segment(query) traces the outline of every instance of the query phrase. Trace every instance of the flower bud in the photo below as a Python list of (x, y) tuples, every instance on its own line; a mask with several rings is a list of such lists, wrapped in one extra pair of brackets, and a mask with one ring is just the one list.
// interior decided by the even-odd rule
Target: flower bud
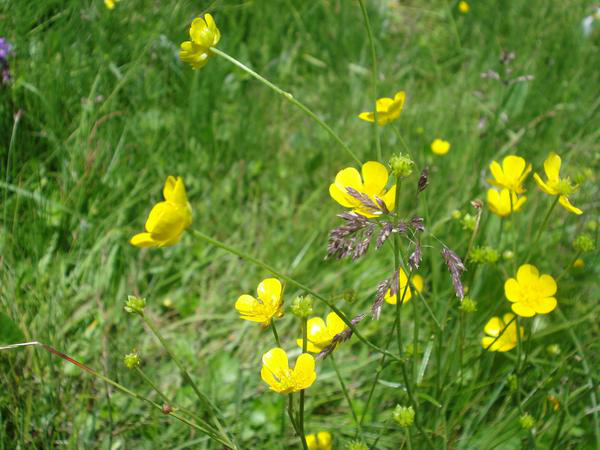
[(313, 314), (313, 298), (309, 295), (304, 296), (299, 296), (295, 298), (292, 302), (291, 308), (294, 315), (302, 319), (306, 319)]
[(140, 365), (140, 359), (138, 354), (134, 349), (131, 353), (124, 356), (124, 362), (125, 366), (129, 369), (132, 369)]
[(368, 450), (368, 448), (363, 442), (359, 441), (353, 441), (347, 444), (347, 450)]
[(502, 254), (504, 260), (511, 260), (514, 258), (514, 254), (512, 251), (508, 250), (507, 250), (503, 252), (503, 256)]
[(500, 258), (500, 254), (496, 250), (491, 247), (487, 246), (482, 246), (480, 247), (474, 247), (469, 254), (469, 258), (471, 262), (479, 264), (493, 264), (497, 262)]
[(393, 412), (393, 417), (400, 427), (406, 428), (411, 427), (414, 421), (415, 412), (411, 405), (407, 407), (398, 405)]
[(557, 344), (550, 344), (546, 349), (549, 354), (553, 356), (557, 356), (560, 355), (561, 351), (560, 346)]
[(519, 419), (520, 426), (524, 429), (529, 430), (534, 427), (535, 421), (532, 416), (528, 413), (524, 413)]
[(514, 374), (512, 374), (507, 377), (507, 379), (510, 391), (514, 393), (515, 392), (517, 391), (518, 387), (518, 383), (517, 376)]
[(128, 313), (132, 313), (143, 314), (145, 306), (146, 306), (146, 302), (145, 298), (136, 297), (136, 296), (129, 295), (124, 308)]
[(457, 209), (453, 211), (451, 215), (454, 220), (460, 220), (462, 218), (462, 214), (460, 210)]
[(463, 300), (459, 308), (464, 312), (467, 313), (472, 313), (476, 311), (477, 311), (477, 305), (476, 301), (472, 299), (473, 298), (466, 296)]
[(587, 222), (585, 226), (589, 231), (594, 232), (597, 230), (598, 226), (598, 222), (594, 220), (591, 220)]
[(581, 234), (574, 240), (573, 245), (575, 249), (579, 252), (589, 252), (595, 250), (595, 245), (594, 241), (591, 236), (585, 234)]
[(400, 177), (405, 178), (411, 175), (413, 170), (414, 163), (410, 157), (401, 153), (397, 155), (393, 155), (389, 162), (389, 165), (392, 170), (393, 175), (396, 177)]
[(477, 221), (476, 217), (468, 213), (463, 216), (463, 217), (460, 221), (463, 230), (473, 231), (475, 229)]

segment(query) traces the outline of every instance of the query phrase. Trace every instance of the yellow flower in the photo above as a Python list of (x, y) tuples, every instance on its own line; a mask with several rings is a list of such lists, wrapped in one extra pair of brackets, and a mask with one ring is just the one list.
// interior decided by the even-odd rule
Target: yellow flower
[(538, 270), (535, 266), (528, 264), (524, 264), (518, 268), (516, 279), (511, 278), (506, 281), (504, 286), (505, 294), (508, 300), (513, 303), (512, 308), (513, 312), (522, 317), (531, 317), (537, 314), (545, 314), (550, 312), (555, 309), (557, 302), (554, 296), (557, 290), (557, 286), (555, 280), (549, 275), (545, 274), (540, 276)]
[(166, 181), (163, 190), (165, 201), (159, 203), (154, 206), (151, 211), (145, 225), (146, 232), (137, 234), (131, 238), (130, 243), (135, 246), (140, 247), (161, 247), (175, 245), (180, 239), (184, 231), (192, 222), (191, 207), (188, 201), (184, 184), (181, 177), (176, 178), (169, 176)]
[(210, 52), (210, 48), (216, 45), (220, 39), (220, 32), (212, 16), (207, 13), (203, 19), (199, 17), (193, 20), (189, 30), (191, 41), (186, 41), (182, 43), (179, 55), (182, 61), (188, 63), (195, 69), (200, 69), (207, 63)]
[(449, 142), (441, 139), (436, 139), (432, 142), (431, 146), (431, 150), (436, 154), (439, 155), (443, 155), (447, 153), (450, 149), (451, 146)]
[(573, 267), (579, 269), (584, 267), (585, 265), (585, 263), (583, 259), (582, 258), (578, 258), (574, 261), (573, 266)]
[[(411, 299), (412, 293), (410, 287), (406, 290), (406, 295), (404, 292), (408, 282), (407, 276), (404, 271), (400, 268), (399, 275), (399, 293), (396, 295), (391, 296), (391, 290), (388, 290), (385, 295), (384, 298), (387, 303), (396, 305), (397, 301), (397, 296), (398, 294), (401, 299), (404, 294), (404, 297), (403, 304), (407, 302)], [(422, 292), (424, 283), (423, 282), (423, 278), (419, 275), (414, 275), (412, 278), (412, 283), (418, 292)]]
[(544, 162), (544, 170), (548, 179), (545, 183), (538, 174), (534, 172), (534, 178), (540, 189), (547, 194), (554, 196), (559, 194), (559, 202), (564, 208), (573, 213), (578, 215), (582, 214), (582, 210), (572, 205), (568, 199), (568, 196), (576, 190), (576, 187), (572, 185), (568, 178), (560, 178), (559, 173), (561, 165), (561, 158), (556, 153), (552, 152)]
[(316, 379), (315, 366), (315, 361), (313, 356), (307, 353), (303, 353), (297, 358), (295, 367), (293, 370), (289, 367), (287, 354), (282, 348), (276, 347), (263, 354), (262, 361), (261, 378), (273, 391), (284, 394), (296, 392), (310, 387)]
[[(348, 328), (346, 324), (342, 320), (336, 313), (332, 312), (328, 314), (325, 322), (321, 317), (313, 317), (307, 321), (307, 351), (314, 353), (319, 353), (330, 344), (335, 336)], [(302, 339), (297, 339), (297, 346), (302, 347), (303, 341)]]
[(376, 197), (382, 199), (389, 211), (393, 211), (395, 207), (396, 184), (386, 191), (386, 186), (388, 179), (388, 172), (385, 166), (379, 162), (369, 161), (362, 165), (362, 177), (356, 169), (352, 167), (346, 168), (337, 173), (334, 183), (330, 185), (329, 191), (332, 198), (344, 207), (352, 208), (353, 211), (366, 217), (375, 217), (383, 212), (366, 207), (361, 201), (354, 197), (348, 192), (348, 188), (353, 189), (359, 193), (367, 195), (377, 206)]
[(506, 188), (513, 192), (520, 194), (525, 191), (522, 185), (523, 182), (531, 170), (531, 163), (526, 168), (526, 162), (523, 158), (512, 155), (504, 157), (501, 167), (498, 162), (494, 161), (490, 164), (490, 169), (494, 179), (490, 179), (487, 181), (496, 186), (502, 188)]
[[(398, 118), (402, 111), (406, 95), (404, 91), (400, 91), (395, 94), (394, 98), (381, 98), (376, 100), (376, 106), (378, 118), (378, 125), (384, 125), (389, 123)], [(374, 122), (374, 112), (361, 112), (358, 117), (363, 120), (370, 122)]]
[(331, 433), (322, 431), (316, 434), (310, 434), (305, 436), (307, 445), (309, 450), (332, 450), (332, 438)]
[(468, 3), (465, 1), (460, 1), (458, 4), (458, 8), (461, 13), (465, 14), (469, 12), (470, 11), (470, 7)]
[(265, 326), (269, 325), (274, 317), (278, 318), (283, 316), (282, 305), (282, 286), (279, 280), (274, 278), (269, 278), (262, 281), (257, 288), (258, 299), (246, 294), (240, 296), (235, 304), (235, 308), (239, 312), (242, 319), (261, 323)]
[(119, 0), (104, 0), (105, 7), (111, 10), (115, 8), (117, 2), (121, 1)]
[[(512, 192), (505, 188), (499, 192), (494, 189), (488, 189), (487, 196), (488, 205), (491, 211), (501, 217), (506, 217), (510, 215), (512, 210), (512, 212), (517, 212), (526, 201), (527, 198), (524, 196), (518, 197), (516, 193)], [(510, 195), (512, 194), (512, 209), (511, 207), (511, 202)]]
[[(513, 313), (506, 313), (501, 320), (499, 317), (493, 317), (485, 324), (484, 331), (488, 336), (483, 337), (481, 342), (484, 349), (491, 351), (496, 351), (505, 352), (514, 348), (518, 344), (517, 331), (517, 325), (515, 317)], [(523, 336), (523, 331), (522, 327), (519, 327), (521, 336)]]

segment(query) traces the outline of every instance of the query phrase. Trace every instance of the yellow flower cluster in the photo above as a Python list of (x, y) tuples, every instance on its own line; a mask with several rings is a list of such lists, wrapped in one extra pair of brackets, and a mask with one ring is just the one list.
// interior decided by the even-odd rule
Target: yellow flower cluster
[[(385, 125), (399, 118), (401, 114), (406, 97), (406, 93), (404, 91), (400, 91), (395, 94), (394, 99), (385, 97), (376, 100), (377, 122), (378, 125)], [(361, 112), (358, 117), (363, 120), (370, 122), (375, 122), (375, 116), (374, 112)]]

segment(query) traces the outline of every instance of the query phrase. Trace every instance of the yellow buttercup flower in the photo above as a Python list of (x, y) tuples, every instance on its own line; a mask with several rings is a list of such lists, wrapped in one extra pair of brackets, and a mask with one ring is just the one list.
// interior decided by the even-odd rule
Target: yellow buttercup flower
[(458, 4), (458, 8), (461, 13), (465, 14), (469, 12), (470, 10), (470, 5), (465, 1), (460, 1)]
[[(517, 324), (514, 314), (510, 313), (505, 313), (502, 319), (498, 317), (493, 317), (485, 324), (484, 331), (488, 336), (483, 337), (481, 342), (484, 349), (491, 351), (496, 351), (505, 352), (510, 350), (517, 346), (518, 342), (517, 329)], [(523, 336), (523, 331), (522, 327), (519, 327), (521, 336)]]
[(439, 155), (443, 155), (447, 153), (450, 149), (451, 146), (449, 142), (441, 139), (436, 139), (432, 142), (431, 146), (431, 150), (436, 154)]
[(332, 438), (331, 433), (323, 431), (316, 434), (310, 434), (305, 436), (306, 442), (309, 450), (332, 450)]
[(572, 205), (567, 197), (576, 191), (577, 187), (572, 185), (568, 178), (560, 178), (559, 174), (561, 165), (561, 158), (556, 153), (552, 152), (544, 162), (544, 170), (548, 179), (544, 182), (538, 174), (534, 172), (534, 178), (540, 189), (547, 194), (554, 196), (559, 194), (559, 202), (564, 208), (573, 213), (578, 215), (582, 214), (582, 210)]
[(537, 314), (545, 314), (550, 312), (555, 309), (557, 302), (555, 296), (557, 289), (557, 285), (554, 279), (549, 275), (545, 274), (540, 276), (538, 270), (535, 266), (528, 264), (524, 264), (518, 268), (516, 279), (511, 278), (506, 281), (504, 287), (506, 297), (512, 304), (512, 308), (513, 312), (522, 317), (531, 317)]
[[(313, 317), (307, 321), (307, 352), (318, 353), (320, 352), (331, 343), (334, 337), (348, 328), (348, 327), (336, 313), (332, 312), (327, 315), (326, 322), (320, 317)], [(297, 339), (297, 346), (302, 347), (303, 343), (303, 339)]]
[[(396, 304), (398, 294), (401, 299), (404, 294), (403, 304), (407, 302), (411, 299), (412, 295), (412, 291), (410, 287), (407, 289), (404, 295), (408, 280), (406, 273), (400, 268), (399, 275), (399, 290), (397, 295), (391, 296), (391, 290), (387, 291), (384, 297), (385, 301), (390, 304)], [(412, 282), (418, 293), (422, 292), (424, 284), (423, 279), (420, 275), (414, 275), (412, 278)]]
[(262, 361), (261, 378), (273, 391), (284, 394), (291, 393), (306, 389), (312, 385), (316, 378), (315, 365), (315, 361), (313, 356), (307, 353), (303, 353), (297, 358), (295, 366), (293, 370), (289, 367), (287, 354), (282, 348), (276, 347), (263, 354)]
[(189, 30), (191, 41), (186, 41), (182, 43), (179, 55), (182, 61), (188, 63), (195, 69), (200, 69), (207, 63), (210, 52), (210, 48), (216, 45), (220, 39), (220, 32), (212, 16), (207, 13), (203, 19), (199, 17), (193, 20)]
[(257, 288), (258, 299), (249, 295), (244, 294), (239, 297), (235, 304), (235, 308), (239, 312), (242, 319), (261, 323), (265, 326), (269, 325), (274, 317), (278, 318), (283, 316), (282, 305), (283, 305), (282, 294), (282, 286), (280, 280), (273, 278), (269, 278), (262, 281)]
[(373, 161), (369, 161), (362, 165), (362, 179), (360, 173), (353, 167), (346, 168), (338, 172), (334, 183), (330, 185), (329, 191), (332, 198), (344, 207), (352, 208), (353, 211), (366, 217), (375, 217), (383, 212), (379, 209), (368, 208), (358, 199), (349, 193), (348, 188), (352, 189), (360, 194), (366, 194), (374, 203), (378, 207), (375, 197), (377, 197), (383, 201), (389, 211), (393, 211), (395, 207), (396, 184), (387, 191), (386, 188), (388, 177), (388, 170), (383, 164)]
[(191, 225), (192, 221), (191, 207), (188, 201), (184, 184), (181, 177), (176, 178), (169, 176), (166, 181), (163, 190), (165, 201), (159, 203), (154, 206), (151, 211), (145, 225), (146, 232), (137, 234), (131, 238), (130, 243), (135, 246), (140, 247), (161, 247), (175, 245), (180, 239), (185, 229)]
[(121, 1), (119, 0), (104, 0), (105, 7), (111, 10), (115, 8), (117, 2)]
[[(509, 189), (504, 188), (499, 192), (494, 189), (488, 189), (487, 196), (488, 206), (493, 213), (501, 217), (507, 217), (513, 212), (517, 212), (526, 201), (526, 196), (519, 197), (516, 193), (509, 191)], [(512, 196), (512, 209), (511, 206), (511, 194)]]
[(492, 184), (501, 188), (506, 188), (513, 192), (520, 194), (525, 191), (522, 185), (525, 179), (531, 171), (531, 164), (526, 165), (526, 161), (522, 158), (514, 155), (509, 155), (504, 158), (501, 166), (498, 162), (494, 161), (490, 164), (490, 169), (494, 178), (487, 180)]
[[(402, 111), (406, 95), (404, 91), (400, 91), (395, 94), (394, 98), (381, 98), (376, 100), (376, 107), (378, 118), (378, 125), (384, 125), (389, 123), (398, 118)], [(361, 112), (358, 117), (363, 120), (370, 122), (374, 122), (374, 112)]]

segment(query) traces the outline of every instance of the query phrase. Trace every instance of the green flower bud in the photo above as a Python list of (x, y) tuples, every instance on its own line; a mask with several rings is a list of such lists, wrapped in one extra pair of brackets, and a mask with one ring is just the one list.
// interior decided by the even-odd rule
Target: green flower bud
[(353, 441), (347, 444), (347, 450), (368, 450), (368, 448), (363, 442), (359, 441)]
[(462, 214), (460, 210), (456, 209), (458, 210), (454, 210), (451, 215), (453, 219), (458, 220), (460, 220), (462, 218)]
[(393, 155), (389, 162), (390, 167), (394, 176), (399, 177), (405, 178), (411, 175), (413, 170), (414, 163), (410, 157), (401, 153), (397, 155)]
[(512, 374), (507, 377), (507, 379), (510, 391), (514, 393), (515, 392), (517, 391), (518, 387), (518, 380), (516, 375), (514, 374)]
[(594, 220), (591, 220), (587, 222), (585, 226), (589, 231), (594, 232), (597, 230), (598, 226), (598, 222)]
[(129, 295), (124, 308), (128, 313), (132, 313), (143, 314), (145, 306), (146, 306), (146, 302), (145, 298), (142, 298)]
[(140, 359), (138, 354), (134, 349), (131, 353), (124, 356), (124, 362), (125, 366), (129, 369), (132, 369), (140, 365)]
[(582, 234), (575, 239), (573, 243), (574, 248), (579, 252), (589, 252), (595, 250), (595, 245), (594, 241), (591, 236), (586, 234)]
[(528, 413), (524, 413), (519, 419), (520, 424), (523, 429), (529, 430), (534, 427), (535, 422), (534, 418)]
[(514, 254), (512, 251), (508, 250), (505, 250), (502, 255), (504, 260), (511, 260), (514, 258)]
[(460, 222), (462, 226), (463, 230), (473, 231), (475, 229), (476, 223), (477, 220), (475, 216), (472, 215), (467, 213), (463, 217), (460, 221)]
[(473, 298), (466, 296), (463, 300), (459, 308), (464, 312), (467, 313), (472, 313), (476, 311), (477, 311), (477, 305), (476, 301), (472, 299)]
[(549, 354), (553, 356), (557, 356), (560, 355), (561, 351), (560, 346), (557, 344), (550, 344), (546, 349), (546, 350)]
[(415, 412), (411, 405), (407, 407), (398, 405), (397, 405), (393, 412), (393, 417), (400, 427), (406, 428), (411, 427), (414, 421)]
[(471, 262), (479, 264), (495, 264), (500, 258), (500, 254), (496, 250), (491, 247), (487, 246), (480, 247), (474, 247), (469, 254), (469, 258)]
[(304, 296), (299, 296), (295, 298), (292, 302), (291, 308), (294, 315), (302, 319), (306, 319), (313, 314), (313, 298), (309, 295)]

